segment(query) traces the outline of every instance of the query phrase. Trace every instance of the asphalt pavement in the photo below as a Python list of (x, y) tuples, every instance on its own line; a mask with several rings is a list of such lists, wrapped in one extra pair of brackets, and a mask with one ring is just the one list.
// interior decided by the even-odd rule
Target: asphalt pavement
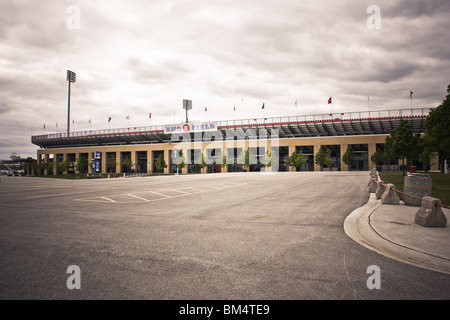
[[(1, 177), (0, 190), (0, 299), (143, 299), (147, 300), (196, 299), (241, 299), (307, 300), (312, 299), (450, 299), (450, 276), (445, 273), (449, 255), (446, 249), (449, 228), (431, 229), (414, 224), (414, 213), (419, 208), (402, 206), (382, 206), (370, 196), (366, 188), (370, 176), (365, 172), (285, 172), (276, 174), (252, 173), (237, 173), (81, 180), (21, 177)], [(381, 290), (373, 290), (367, 286), (368, 268), (375, 265), (381, 269)], [(66, 285), (69, 275), (65, 270), (78, 265), (81, 273), (81, 290), (72, 290)]]

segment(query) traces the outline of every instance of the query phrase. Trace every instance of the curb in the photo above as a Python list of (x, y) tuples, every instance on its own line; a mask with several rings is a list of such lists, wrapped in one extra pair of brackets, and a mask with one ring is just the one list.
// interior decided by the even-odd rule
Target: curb
[(344, 231), (351, 239), (365, 247), (380, 254), (404, 263), (450, 275), (450, 261), (409, 248), (403, 245), (399, 245), (391, 241), (384, 238), (379, 234), (375, 230), (371, 224), (370, 217), (377, 209), (384, 205), (376, 198), (374, 193), (371, 193), (368, 202), (363, 206), (356, 209), (348, 215), (344, 221)]

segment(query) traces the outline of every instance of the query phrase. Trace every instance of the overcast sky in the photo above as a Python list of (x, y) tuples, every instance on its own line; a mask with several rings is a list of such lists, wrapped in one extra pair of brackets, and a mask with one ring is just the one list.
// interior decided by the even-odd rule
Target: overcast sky
[[(450, 0), (369, 1), (353, 0), (336, 1), (264, 0), (127, 1), (47, 0), (0, 0), (0, 159), (8, 159), (12, 151), (23, 157), (36, 156), (37, 146), (30, 143), (31, 136), (67, 131), (67, 93), (66, 69), (77, 73), (77, 82), (71, 85), (71, 117), (74, 131), (178, 123), (185, 119), (181, 100), (190, 98), (194, 104), (188, 120), (227, 120), (304, 114), (410, 108), (410, 89), (413, 93), (413, 107), (437, 107), (445, 97), (447, 86), (450, 82)], [(367, 12), (370, 5), (377, 5), (380, 10), (379, 20), (376, 11)], [(334, 99), (331, 105), (326, 102), (330, 96)]]

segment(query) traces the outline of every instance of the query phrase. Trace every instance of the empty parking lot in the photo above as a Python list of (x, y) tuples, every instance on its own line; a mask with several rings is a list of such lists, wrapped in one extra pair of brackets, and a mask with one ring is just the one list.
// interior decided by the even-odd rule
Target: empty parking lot
[[(240, 173), (81, 180), (16, 177), (2, 177), (0, 186), (1, 294), (2, 299), (332, 299), (449, 298), (448, 276), (402, 264), (368, 250), (351, 240), (343, 231), (343, 220), (354, 209), (367, 201), (368, 172), (297, 172), (276, 174)], [(368, 290), (366, 283), (368, 276), (366, 270), (369, 265), (379, 265), (382, 271), (383, 283), (381, 290)], [(67, 266), (78, 265), (81, 271), (81, 290), (67, 289)]]

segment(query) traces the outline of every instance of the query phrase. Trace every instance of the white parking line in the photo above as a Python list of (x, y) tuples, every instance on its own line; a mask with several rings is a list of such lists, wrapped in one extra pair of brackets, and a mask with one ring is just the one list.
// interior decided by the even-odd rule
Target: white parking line
[[(174, 192), (179, 192), (175, 195), (169, 195), (151, 190), (147, 192), (160, 196), (159, 198), (155, 199), (149, 199), (129, 193), (123, 194), (112, 195), (107, 197), (102, 195), (96, 199), (102, 199), (112, 203), (122, 204), (127, 203), (135, 203), (135, 201), (123, 201), (119, 200), (117, 201), (110, 198), (127, 196), (146, 202), (151, 202), (158, 201), (175, 198), (184, 197), (189, 195), (193, 195), (222, 189), (231, 188), (237, 186), (245, 185), (247, 183), (235, 183), (231, 184), (225, 184), (220, 187), (214, 187), (207, 189), (203, 189), (192, 187), (185, 187), (182, 189), (192, 189), (192, 192), (188, 192), (177, 189), (163, 189)], [(73, 199), (76, 201), (99, 202), (104, 202), (105, 201), (95, 200), (95, 198), (90, 198), (86, 199)], [(145, 196), (146, 192), (138, 192), (138, 194)], [(219, 186), (217, 183), (213, 186)], [(211, 187), (212, 185), (204, 185)]]
[(127, 194), (130, 196), (144, 201), (148, 202), (151, 200), (144, 198), (131, 194)]
[(150, 191), (151, 193), (162, 196), (167, 198), (171, 198), (172, 197), (165, 194), (159, 193), (154, 191)]
[(175, 189), (165, 189), (168, 190), (173, 191), (185, 194), (189, 194), (191, 193), (187, 192)]
[[(186, 187), (187, 189), (191, 189), (201, 191), (208, 191), (208, 189), (203, 189), (192, 187)], [(211, 190), (210, 188), (209, 190)]]
[(79, 194), (88, 193), (88, 191), (83, 191), (85, 192), (72, 192), (68, 193), (54, 194), (49, 194), (34, 196), (30, 196), (25, 199), (33, 199), (44, 198), (60, 196), (67, 195), (72, 195)]
[(107, 200), (111, 202), (115, 203), (116, 201), (106, 197), (102, 196), (100, 198)]

